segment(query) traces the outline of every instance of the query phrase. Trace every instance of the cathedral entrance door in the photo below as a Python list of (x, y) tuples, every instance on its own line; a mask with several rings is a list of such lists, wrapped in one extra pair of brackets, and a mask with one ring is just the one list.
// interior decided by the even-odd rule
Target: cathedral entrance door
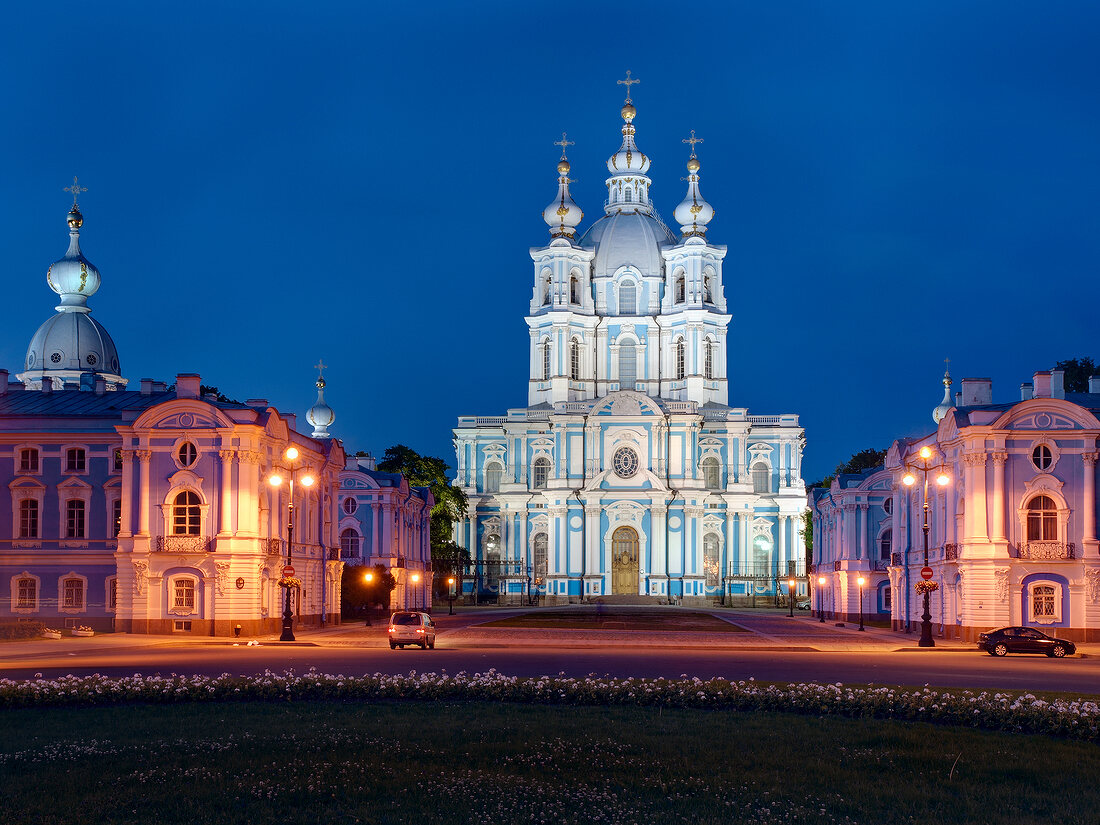
[(612, 595), (638, 595), (639, 556), (639, 541), (637, 532), (631, 527), (619, 527), (612, 535)]

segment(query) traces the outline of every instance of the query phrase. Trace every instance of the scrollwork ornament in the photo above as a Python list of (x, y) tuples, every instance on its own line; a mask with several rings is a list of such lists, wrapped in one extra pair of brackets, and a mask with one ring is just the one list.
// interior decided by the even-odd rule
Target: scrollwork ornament
[(996, 599), (1000, 602), (1005, 602), (1008, 597), (1008, 586), (1009, 568), (999, 568), (994, 571)]
[(148, 566), (147, 562), (134, 560), (132, 563), (134, 570), (134, 591), (136, 596), (141, 597), (145, 596), (148, 571)]
[(219, 561), (215, 563), (215, 583), (217, 595), (225, 595), (229, 571), (232, 563), (225, 561)]
[(1092, 603), (1100, 602), (1100, 568), (1089, 568), (1085, 570), (1085, 589), (1088, 600)]

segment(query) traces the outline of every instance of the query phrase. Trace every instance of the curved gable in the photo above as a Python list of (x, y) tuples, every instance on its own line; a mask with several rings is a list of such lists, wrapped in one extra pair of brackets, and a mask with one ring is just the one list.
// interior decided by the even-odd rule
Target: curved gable
[(1042, 398), (1019, 402), (994, 422), (993, 426), (997, 429), (1028, 430), (1055, 430), (1100, 429), (1100, 422), (1092, 413), (1076, 404), (1062, 399)]
[(197, 399), (174, 399), (154, 406), (143, 412), (132, 425), (136, 429), (172, 429), (187, 430), (224, 428), (233, 426), (233, 422), (214, 406)]
[(619, 391), (610, 394), (594, 406), (591, 415), (607, 416), (611, 415), (622, 416), (663, 416), (663, 412), (657, 403), (651, 398), (645, 394), (633, 391)]

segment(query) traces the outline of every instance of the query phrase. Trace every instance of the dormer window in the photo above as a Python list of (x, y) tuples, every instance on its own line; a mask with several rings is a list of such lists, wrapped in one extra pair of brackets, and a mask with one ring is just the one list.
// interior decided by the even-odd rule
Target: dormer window
[(37, 473), (39, 470), (39, 451), (35, 448), (26, 448), (20, 450), (19, 469), (20, 473)]
[(81, 473), (86, 471), (86, 451), (82, 448), (69, 448), (66, 452), (66, 472), (73, 473)]

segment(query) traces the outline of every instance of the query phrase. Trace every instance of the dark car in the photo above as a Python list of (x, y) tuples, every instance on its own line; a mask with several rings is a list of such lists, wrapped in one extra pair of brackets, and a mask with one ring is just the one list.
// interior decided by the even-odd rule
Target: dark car
[(994, 656), (1003, 656), (1009, 653), (1040, 653), (1059, 658), (1075, 653), (1077, 647), (1071, 642), (1051, 637), (1033, 628), (1023, 627), (1005, 627), (979, 635), (978, 646)]

